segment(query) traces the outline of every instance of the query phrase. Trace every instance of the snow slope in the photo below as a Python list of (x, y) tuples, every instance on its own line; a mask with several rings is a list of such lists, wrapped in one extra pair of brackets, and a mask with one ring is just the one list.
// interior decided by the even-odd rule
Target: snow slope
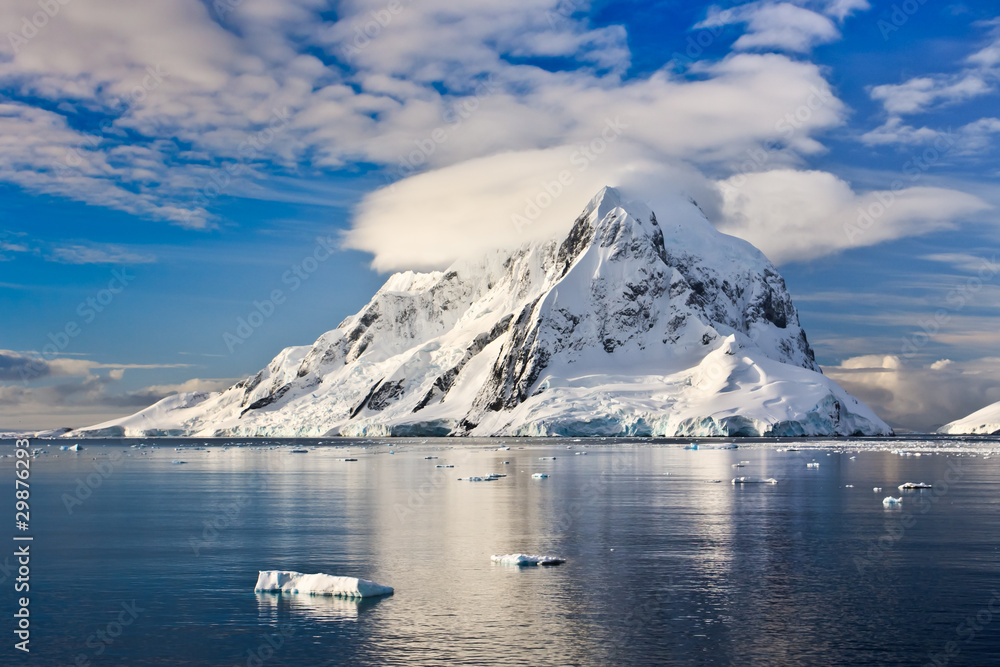
[(782, 278), (764, 255), (746, 242), (717, 232), (693, 201), (679, 199), (659, 220), (644, 204), (623, 202), (619, 191), (606, 187), (589, 203), (566, 238), (456, 264), (442, 272), (393, 274), (363, 309), (309, 346), (285, 348), (263, 371), (219, 393), (193, 393), (171, 396), (136, 414), (75, 432), (76, 436), (195, 435), (199, 436), (578, 435), (813, 435), (888, 434), (892, 430), (871, 411), (820, 372)]
[(1000, 434), (1000, 402), (987, 406), (961, 419), (949, 423), (941, 427), (938, 431), (939, 433), (956, 435), (963, 434), (972, 434), (991, 435)]

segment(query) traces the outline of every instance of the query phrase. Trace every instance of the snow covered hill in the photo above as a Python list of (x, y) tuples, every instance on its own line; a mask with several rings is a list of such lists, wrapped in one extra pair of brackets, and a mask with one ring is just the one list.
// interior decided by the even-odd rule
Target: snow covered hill
[(938, 433), (955, 435), (966, 434), (995, 435), (1000, 433), (1000, 402), (987, 406), (961, 419), (949, 423), (938, 429)]
[(363, 310), (323, 335), (311, 346), (285, 348), (265, 369), (219, 393), (193, 393), (171, 396), (136, 414), (72, 433), (76, 436), (196, 435), (200, 436), (575, 435), (811, 435), (890, 434), (891, 429), (866, 407), (821, 373), (782, 278), (764, 255), (746, 242), (717, 232), (693, 201), (681, 199), (659, 219), (644, 204), (623, 202), (617, 189), (605, 188), (589, 203), (566, 237), (453, 265), (447, 271), (393, 274)]

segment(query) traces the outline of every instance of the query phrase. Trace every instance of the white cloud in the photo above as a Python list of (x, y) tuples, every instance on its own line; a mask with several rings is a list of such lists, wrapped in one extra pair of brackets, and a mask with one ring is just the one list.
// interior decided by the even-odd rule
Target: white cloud
[(855, 12), (869, 10), (871, 6), (868, 0), (827, 0), (823, 12), (841, 21), (850, 15)]
[(113, 371), (107, 375), (89, 375), (77, 381), (66, 381), (31, 387), (20, 385), (0, 385), (0, 429), (29, 430), (60, 427), (81, 427), (128, 415), (175, 393), (194, 391), (217, 391), (232, 385), (233, 379), (192, 379), (180, 384), (154, 385), (131, 391), (116, 391), (122, 373)]
[(138, 264), (155, 262), (156, 258), (151, 255), (133, 252), (115, 244), (100, 245), (88, 244), (68, 244), (54, 247), (51, 251), (51, 258), (55, 261), (68, 264)]
[(960, 362), (939, 360), (929, 365), (911, 365), (897, 356), (866, 355), (845, 360), (840, 366), (823, 367), (824, 373), (867, 404), (894, 427), (923, 431), (932, 431), (944, 424), (963, 417), (987, 405), (1000, 400), (1000, 358), (989, 357)]
[[(815, 45), (832, 42), (840, 38), (840, 33), (833, 21), (822, 14), (792, 3), (762, 0), (724, 10), (714, 9), (705, 20), (694, 27), (699, 28), (745, 24), (746, 32), (735, 41), (734, 49), (778, 49), (802, 53), (810, 51)], [(854, 8), (861, 8), (859, 3), (847, 1), (828, 3), (827, 9), (834, 15), (842, 18)]]
[(94, 370), (110, 369), (122, 372), (127, 369), (147, 369), (180, 368), (190, 366), (186, 364), (116, 364), (102, 363), (80, 358), (43, 356), (36, 353), (22, 352), (0, 349), (0, 382), (19, 382), (26, 383), (36, 380), (61, 377), (75, 377), (92, 378)]
[(1000, 134), (1000, 119), (990, 117), (977, 120), (952, 130), (936, 130), (926, 127), (918, 128), (904, 123), (900, 116), (892, 116), (881, 126), (862, 135), (861, 140), (868, 145), (924, 145), (933, 143), (941, 145), (945, 151), (953, 155), (969, 155), (981, 153), (992, 148), (994, 135)]
[(618, 186), (641, 196), (669, 189), (702, 192), (706, 189), (703, 177), (691, 168), (671, 168), (642, 157), (636, 149), (625, 144), (613, 145), (590, 161), (585, 151), (573, 146), (505, 153), (469, 161), (405, 179), (390, 188), (384, 188), (366, 197), (356, 214), (355, 225), (345, 239), (347, 247), (374, 253), (373, 267), (379, 270), (443, 268), (459, 258), (481, 255), (494, 248), (512, 248), (532, 240), (545, 239), (568, 230), (590, 198), (604, 185)]
[(780, 169), (735, 176), (718, 183), (723, 200), (720, 230), (742, 237), (754, 244), (777, 263), (806, 260), (852, 247), (867, 246), (902, 237), (922, 234), (952, 226), (955, 221), (990, 208), (987, 203), (972, 195), (949, 189), (930, 187), (912, 187), (858, 194), (843, 180), (827, 172)]
[[(991, 43), (965, 59), (962, 69), (955, 73), (913, 77), (899, 84), (887, 84), (870, 87), (869, 93), (872, 99), (881, 103), (887, 118), (883, 125), (862, 135), (861, 140), (868, 145), (909, 144), (925, 143), (946, 135), (954, 135), (961, 143), (957, 152), (974, 153), (992, 147), (992, 135), (996, 130), (997, 118), (983, 118), (957, 129), (937, 130), (926, 127), (917, 128), (903, 123), (902, 116), (932, 112), (947, 106), (957, 104), (997, 92), (997, 82), (1000, 77), (1000, 26), (991, 31)], [(986, 23), (997, 27), (997, 21)]]
[(957, 76), (919, 77), (911, 79), (901, 84), (886, 84), (873, 87), (870, 92), (872, 99), (879, 101), (890, 115), (898, 115), (919, 113), (936, 104), (961, 102), (991, 92), (994, 87), (978, 72), (968, 72)]

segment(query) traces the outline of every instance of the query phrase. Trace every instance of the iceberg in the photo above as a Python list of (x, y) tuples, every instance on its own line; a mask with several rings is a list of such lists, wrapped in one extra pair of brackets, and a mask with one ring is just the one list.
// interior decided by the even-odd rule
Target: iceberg
[(920, 482), (915, 483), (913, 482), (908, 482), (897, 486), (900, 491), (906, 490), (927, 489), (933, 488), (931, 484)]
[(531, 478), (540, 479), (548, 478), (549, 475), (545, 473), (534, 473)]
[(817, 462), (809, 462), (811, 463), (807, 463), (807, 468), (816, 469), (818, 469), (820, 464)]
[(754, 483), (767, 484), (777, 484), (778, 480), (774, 478), (739, 477), (737, 477), (732, 480), (732, 484), (750, 484)]
[(902, 498), (894, 498), (890, 496), (883, 499), (883, 506), (890, 507), (901, 506), (902, 502)]
[(305, 574), (297, 572), (273, 570), (269, 571), (260, 571), (254, 592), (264, 592), (321, 595), (349, 598), (368, 598), (394, 594), (394, 588), (381, 585), (369, 580), (318, 573), (314, 574)]
[(521, 566), (535, 565), (548, 566), (558, 565), (567, 562), (562, 558), (547, 556), (523, 554), (491, 555), (491, 562), (504, 565)]

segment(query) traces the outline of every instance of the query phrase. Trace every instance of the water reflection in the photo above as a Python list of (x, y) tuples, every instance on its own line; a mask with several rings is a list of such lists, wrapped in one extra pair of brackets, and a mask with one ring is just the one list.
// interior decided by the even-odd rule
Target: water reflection
[(284, 623), (297, 618), (307, 618), (319, 622), (357, 621), (360, 615), (376, 607), (382, 598), (364, 599), (350, 599), (333, 596), (298, 594), (287, 594), (264, 592), (255, 593), (257, 601), (258, 617), (261, 623)]

